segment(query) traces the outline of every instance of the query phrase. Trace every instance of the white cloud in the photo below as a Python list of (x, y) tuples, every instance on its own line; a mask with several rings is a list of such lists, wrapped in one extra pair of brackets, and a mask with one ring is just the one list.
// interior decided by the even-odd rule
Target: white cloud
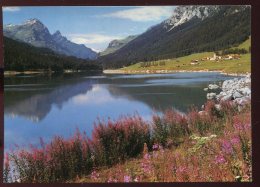
[(98, 49), (91, 47), (92, 50), (98, 53), (101, 52), (101, 49)]
[(107, 90), (97, 85), (93, 87), (91, 91), (86, 93), (87, 94), (81, 94), (76, 96), (72, 98), (72, 102), (77, 105), (94, 104), (103, 104), (111, 102), (115, 100), (109, 93)]
[(18, 7), (3, 7), (3, 11), (6, 12), (13, 12), (20, 11), (20, 8)]
[(70, 40), (76, 43), (81, 44), (87, 44), (85, 45), (92, 44), (97, 44), (106, 43), (111, 41), (115, 39), (120, 39), (124, 37), (119, 36), (115, 36), (99, 34), (89, 33), (91, 34), (69, 34), (68, 37)]
[(151, 21), (155, 21), (159, 20), (163, 18), (166, 18), (171, 16), (173, 12), (173, 7), (165, 6), (148, 6), (144, 7), (139, 7), (131, 9), (125, 10), (123, 10), (107, 14), (102, 15), (102, 17), (112, 17), (124, 19), (128, 19), (134, 21), (142, 22)]

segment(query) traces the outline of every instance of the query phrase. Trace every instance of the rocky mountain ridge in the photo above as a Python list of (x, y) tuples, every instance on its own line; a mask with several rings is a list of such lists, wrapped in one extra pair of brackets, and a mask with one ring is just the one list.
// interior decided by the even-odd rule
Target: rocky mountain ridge
[(131, 35), (123, 39), (119, 39), (113, 40), (109, 43), (107, 48), (102, 52), (100, 54), (101, 56), (109, 54), (114, 52), (121, 48), (136, 38), (139, 35)]
[(70, 41), (59, 32), (61, 31), (57, 31), (53, 34), (50, 34), (49, 30), (48, 29), (40, 20), (36, 19), (29, 19), (24, 22), (24, 23), (16, 25), (10, 24), (4, 25), (3, 32), (4, 30), (4, 36), (8, 37), (12, 39), (24, 42), (32, 45), (36, 47), (41, 47), (48, 48), (60, 54), (63, 54), (69, 56), (74, 56), (78, 58), (87, 59), (96, 59), (98, 54), (91, 49), (86, 47), (85, 45), (79, 44), (74, 43)]
[(163, 22), (165, 28), (169, 31), (178, 26), (196, 17), (202, 20), (212, 15), (218, 11), (219, 10), (219, 6), (179, 6), (175, 8), (172, 16), (168, 19)]

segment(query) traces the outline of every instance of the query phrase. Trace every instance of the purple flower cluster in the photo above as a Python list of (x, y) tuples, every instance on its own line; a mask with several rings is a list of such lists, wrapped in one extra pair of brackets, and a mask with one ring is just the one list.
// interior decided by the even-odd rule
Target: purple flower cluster
[(235, 123), (234, 126), (235, 130), (242, 131), (244, 128), (242, 123)]
[(158, 150), (159, 148), (159, 144), (154, 144), (152, 147), (153, 150)]
[(241, 131), (250, 129), (251, 127), (251, 123), (249, 122), (243, 122), (241, 121), (237, 118), (235, 118), (234, 122), (234, 126), (235, 130)]
[(149, 153), (145, 153), (147, 154), (144, 154), (143, 158), (146, 160), (150, 159), (150, 157), (151, 157)]
[(95, 171), (94, 170), (91, 174), (91, 179), (96, 180), (99, 178), (99, 174)]
[(232, 154), (233, 153), (233, 149), (232, 145), (229, 141), (225, 140), (222, 144), (222, 151), (227, 154)]
[(239, 137), (235, 137), (231, 139), (231, 143), (234, 145), (241, 143), (240, 142), (240, 138)]
[(222, 164), (226, 162), (226, 160), (223, 155), (217, 155), (215, 158), (215, 163), (218, 164)]

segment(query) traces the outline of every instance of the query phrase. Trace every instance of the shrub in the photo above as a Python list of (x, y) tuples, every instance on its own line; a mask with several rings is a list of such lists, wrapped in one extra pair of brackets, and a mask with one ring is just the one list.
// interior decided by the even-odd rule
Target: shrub
[(110, 165), (121, 162), (128, 158), (134, 157), (141, 153), (143, 148), (144, 143), (150, 144), (150, 134), (149, 125), (142, 120), (140, 116), (135, 115), (132, 117), (128, 116), (122, 117), (114, 122), (110, 120), (106, 123), (99, 120), (97, 124), (96, 123), (92, 135), (92, 143), (93, 153), (95, 156), (95, 163), (100, 166), (101, 165)]
[(205, 135), (212, 129), (214, 121), (212, 121), (212, 118), (204, 111), (201, 113), (200, 114), (196, 108), (191, 108), (188, 114), (188, 119), (189, 127), (193, 133), (201, 135)]
[(186, 116), (172, 109), (165, 111), (162, 117), (158, 115), (154, 115), (153, 118), (153, 129), (154, 141), (165, 146), (170, 146), (170, 144), (176, 145), (176, 146), (180, 144), (186, 136), (190, 134), (190, 132), (188, 128), (188, 122)]
[(65, 181), (69, 179), (75, 178), (77, 176), (88, 174), (92, 169), (93, 164), (91, 159), (91, 155), (88, 143), (88, 140), (84, 137), (77, 131), (73, 138), (65, 140), (61, 137), (57, 136), (47, 145), (42, 144), (41, 148), (38, 148), (31, 146), (30, 151), (24, 150), (19, 150), (10, 154), (10, 160), (13, 165), (15, 169), (15, 178), (20, 180), (22, 182), (50, 182)]
[(206, 135), (209, 133), (219, 134), (223, 131), (224, 125), (227, 121), (230, 121), (232, 116), (236, 114), (237, 114), (238, 110), (237, 109), (237, 105), (236, 105), (230, 101), (222, 101), (218, 104), (217, 104), (213, 101), (207, 101), (204, 106), (204, 111), (199, 112), (197, 108), (191, 108), (188, 114), (189, 126), (191, 130), (193, 133), (197, 133), (201, 135)]

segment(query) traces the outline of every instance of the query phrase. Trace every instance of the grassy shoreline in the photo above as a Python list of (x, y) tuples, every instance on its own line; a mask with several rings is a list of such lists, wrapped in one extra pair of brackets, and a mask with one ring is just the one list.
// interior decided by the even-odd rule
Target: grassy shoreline
[[(9, 153), (5, 156), (4, 171), (4, 178), (5, 182), (17, 179), (21, 182), (25, 183), (32, 182), (80, 182), (154, 182), (159, 181), (170, 182), (179, 182), (242, 181), (252, 181), (251, 160), (251, 107), (250, 102), (244, 105), (243, 110), (238, 110), (237, 105), (232, 104), (232, 102), (224, 102), (220, 103), (220, 110), (216, 108), (214, 101), (207, 101), (203, 113), (193, 108), (186, 114), (181, 114), (172, 109), (166, 110), (162, 115), (154, 114), (151, 122), (145, 121), (138, 115), (121, 117), (118, 120), (98, 121), (95, 125), (91, 138), (86, 137), (86, 134), (76, 131), (75, 135), (68, 139), (57, 136), (49, 143), (45, 144), (41, 139), (41, 148), (31, 147), (30, 151), (21, 148)], [(10, 175), (10, 164), (15, 171), (16, 177), (12, 178)]]
[(235, 76), (245, 76), (249, 74), (250, 74), (250, 72), (240, 73), (227, 73), (223, 71), (218, 71), (200, 70), (139, 70), (141, 71), (135, 70), (127, 70), (117, 69), (115, 70), (111, 69), (110, 69), (103, 70), (103, 73), (106, 74), (169, 74), (173, 73), (192, 72), (190, 73), (197, 72), (214, 72), (226, 75)]
[[(119, 69), (109, 70), (111, 69), (105, 70), (104, 69), (103, 73), (108, 74), (134, 74), (165, 73), (188, 72), (219, 72), (224, 74), (235, 75), (243, 75), (251, 73), (251, 53), (244, 54), (243, 53), (239, 59), (225, 60), (214, 61), (208, 60), (200, 60), (208, 57), (212, 57), (214, 53), (212, 52), (204, 52), (202, 53), (197, 53), (182, 57), (171, 59), (160, 60), (147, 62), (141, 62), (125, 67)], [(193, 63), (197, 60), (198, 62)]]

